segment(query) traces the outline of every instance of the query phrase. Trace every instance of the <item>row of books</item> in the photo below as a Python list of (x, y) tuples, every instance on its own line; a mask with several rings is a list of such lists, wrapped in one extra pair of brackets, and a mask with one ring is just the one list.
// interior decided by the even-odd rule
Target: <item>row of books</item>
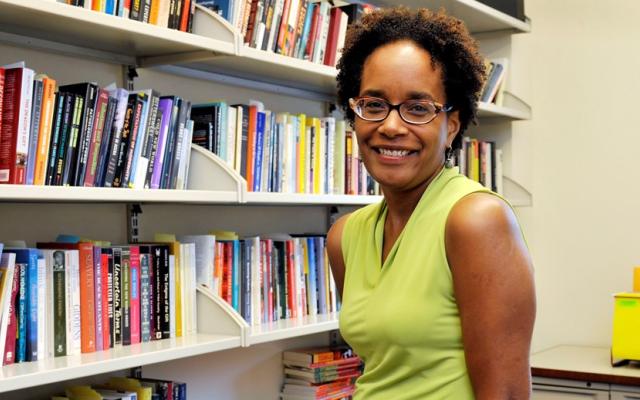
[(187, 383), (161, 379), (140, 378), (112, 377), (106, 383), (89, 386), (72, 386), (65, 389), (64, 395), (56, 395), (51, 397), (51, 400), (187, 400)]
[(332, 117), (318, 118), (303, 114), (279, 113), (266, 110), (261, 102), (250, 102), (250, 104), (230, 105), (222, 101), (193, 106), (191, 116), (194, 122), (193, 142), (216, 154), (246, 179), (248, 191), (327, 194), (379, 194), (377, 183), (369, 176), (360, 159), (355, 135), (345, 122)]
[(508, 65), (508, 58), (500, 58), (498, 59), (485, 59), (485, 67), (487, 75), (483, 88), (481, 92), (480, 101), (487, 103), (493, 103), (500, 106), (504, 104), (504, 95)]
[(113, 246), (94, 244), (89, 242), (73, 243), (37, 243), (37, 248), (5, 248), (1, 256), (2, 287), (0, 291), (0, 351), (3, 357), (3, 365), (19, 362), (43, 360), (47, 358), (106, 350), (118, 346), (182, 336), (196, 332), (196, 262), (195, 245), (191, 243), (178, 243)]
[(283, 352), (284, 385), (281, 394), (281, 400), (337, 400), (350, 397), (355, 392), (355, 382), (362, 372), (363, 366), (362, 360), (347, 346), (307, 348)]
[(37, 75), (22, 63), (0, 69), (0, 183), (69, 186), (126, 187), (139, 189), (146, 188), (186, 188), (193, 124), (189, 118), (191, 106), (189, 101), (176, 96), (162, 96), (154, 90), (128, 91), (113, 85), (101, 89), (96, 83), (86, 82), (56, 87), (56, 80), (45, 75)]
[(225, 18), (241, 33), (245, 44), (251, 47), (331, 66), (335, 66), (340, 50), (344, 44), (347, 25), (358, 18), (363, 13), (374, 8), (370, 5), (360, 3), (338, 7), (333, 5), (333, 1), (323, 0), (319, 1), (301, 0), (197, 0), (200, 5), (217, 11)]
[(207, 257), (214, 265), (214, 293), (218, 294), (226, 301), (251, 325), (258, 325), (282, 319), (297, 318), (307, 315), (325, 314), (339, 311), (340, 306), (325, 247), (325, 238), (321, 236), (292, 237), (288, 235), (256, 236), (239, 240), (234, 238), (235, 234), (227, 233), (223, 236), (218, 232), (217, 240), (212, 236), (207, 240), (216, 247)]
[(461, 173), (478, 182), (495, 192), (500, 194), (504, 194), (503, 183), (503, 172), (502, 149), (497, 148), (495, 142), (491, 141), (483, 141), (464, 136), (462, 148), (456, 153), (456, 162)]
[(191, 32), (196, 0), (58, 0), (56, 1), (124, 18), (130, 19), (163, 27), (178, 30), (185, 32)]

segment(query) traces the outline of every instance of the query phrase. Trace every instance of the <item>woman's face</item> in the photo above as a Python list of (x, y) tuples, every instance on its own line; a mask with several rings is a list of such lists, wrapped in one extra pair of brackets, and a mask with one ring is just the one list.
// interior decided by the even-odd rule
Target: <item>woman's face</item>
[[(436, 118), (426, 125), (415, 125), (405, 122), (400, 116), (397, 110), (392, 110), (386, 119), (379, 122), (365, 121), (356, 116), (354, 125), (362, 159), (369, 172), (386, 190), (403, 191), (415, 189), (425, 183), (437, 173), (443, 164), (446, 147), (450, 146), (459, 128), (458, 112), (439, 113)], [(381, 98), (394, 105), (410, 100), (422, 99), (431, 100), (443, 104), (447, 103), (441, 67), (433, 64), (429, 53), (411, 41), (405, 40), (388, 44), (378, 48), (366, 59), (363, 70), (359, 96), (371, 96)]]

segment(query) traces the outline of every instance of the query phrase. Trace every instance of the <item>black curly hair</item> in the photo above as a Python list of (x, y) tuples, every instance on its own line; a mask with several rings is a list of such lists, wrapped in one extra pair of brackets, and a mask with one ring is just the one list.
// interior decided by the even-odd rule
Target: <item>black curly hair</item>
[(354, 123), (355, 113), (349, 108), (348, 99), (359, 94), (364, 63), (369, 55), (383, 45), (402, 40), (412, 41), (427, 51), (431, 56), (433, 64), (441, 66), (447, 103), (459, 112), (460, 130), (452, 145), (454, 149), (460, 148), (462, 141), (462, 135), (471, 122), (476, 123), (477, 102), (486, 76), (483, 58), (479, 53), (476, 41), (471, 36), (462, 21), (448, 15), (442, 9), (436, 12), (427, 9), (411, 10), (403, 6), (377, 10), (363, 16), (361, 20), (350, 25), (346, 37), (341, 57), (337, 65), (339, 71), (337, 77), (337, 92), (339, 105), (343, 108), (350, 123)]

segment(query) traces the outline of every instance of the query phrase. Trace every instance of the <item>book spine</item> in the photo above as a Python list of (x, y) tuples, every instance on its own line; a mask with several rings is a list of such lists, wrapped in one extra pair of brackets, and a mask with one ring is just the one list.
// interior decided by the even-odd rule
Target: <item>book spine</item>
[(140, 295), (141, 317), (141, 342), (148, 342), (151, 340), (150, 321), (151, 316), (150, 289), (150, 276), (149, 272), (150, 268), (150, 256), (148, 247), (141, 247), (140, 253)]
[(43, 83), (41, 79), (33, 81), (33, 91), (31, 108), (32, 110), (31, 115), (27, 162), (26, 171), (26, 184), (33, 185), (34, 181), (38, 139), (39, 128), (42, 111), (43, 87)]
[(106, 161), (105, 172), (103, 186), (108, 187), (112, 187), (115, 178), (116, 170), (121, 144), (124, 125), (128, 110), (128, 93), (124, 90), (119, 90), (112, 92), (116, 97), (117, 101), (110, 142), (108, 156), (108, 161)]
[(112, 277), (113, 293), (113, 341), (114, 345), (122, 344), (122, 276), (122, 248), (113, 248), (113, 273)]
[(159, 273), (161, 280), (161, 313), (160, 318), (161, 338), (164, 339), (170, 338), (171, 324), (170, 308), (171, 286), (169, 277), (170, 275), (170, 263), (168, 246), (162, 246), (162, 253)]
[[(43, 90), (42, 111), (40, 121), (35, 169), (34, 174), (34, 185), (44, 185), (46, 179), (50, 142), (52, 134), (52, 124), (56, 101), (56, 96), (55, 91), (56, 81), (49, 78), (43, 78)], [(0, 101), (0, 109), (1, 107), (1, 99)]]
[(69, 311), (67, 342), (67, 349), (68, 355), (76, 355), (81, 353), (81, 328), (82, 324), (81, 319), (80, 282), (80, 259), (78, 250), (67, 251), (70, 255), (71, 263), (67, 271), (69, 279), (68, 280), (67, 306)]
[(141, 339), (140, 326), (140, 251), (138, 246), (130, 246), (130, 308), (131, 344), (135, 344), (140, 343)]
[(171, 174), (175, 158), (176, 145), (180, 122), (180, 116), (183, 104), (183, 100), (177, 97), (173, 104), (171, 115), (171, 123), (170, 123), (165, 151), (164, 160), (160, 181), (160, 188), (164, 189), (169, 188)]
[(252, 191), (260, 191), (261, 181), (262, 160), (264, 136), (265, 130), (265, 112), (256, 112), (256, 119), (255, 144), (253, 158), (253, 174), (252, 172), (253, 180), (253, 184)]
[(93, 133), (90, 140), (90, 146), (87, 155), (87, 160), (85, 164), (85, 171), (82, 185), (87, 186), (94, 186), (96, 179), (98, 164), (98, 158), (100, 154), (100, 147), (103, 141), (102, 137), (104, 133), (105, 123), (107, 116), (107, 112), (109, 101), (108, 93), (100, 88), (96, 105), (96, 110), (93, 125)]
[(152, 136), (149, 141), (150, 149), (148, 155), (149, 162), (148, 163), (147, 169), (145, 172), (144, 184), (144, 188), (149, 188), (150, 186), (155, 164), (156, 159), (159, 155), (158, 149), (159, 141), (159, 136), (161, 128), (162, 114), (157, 106), (157, 112), (154, 117)]
[(16, 353), (15, 362), (22, 362), (26, 361), (26, 346), (27, 340), (26, 336), (27, 332), (27, 290), (28, 292), (27, 283), (27, 275), (28, 263), (20, 263), (20, 274), (18, 298), (17, 327), (17, 332), (16, 337), (17, 341), (16, 346)]
[(75, 171), (74, 182), (74, 186), (82, 186), (84, 183), (91, 144), (96, 134), (96, 125), (95, 116), (97, 109), (97, 102), (99, 93), (97, 85), (93, 84), (88, 84), (86, 88), (86, 95), (79, 135), (78, 153)]
[(96, 340), (95, 331), (96, 327), (95, 312), (95, 289), (94, 266), (94, 250), (92, 244), (88, 243), (79, 243), (79, 250), (80, 264), (79, 262), (80, 296), (81, 328), (81, 353), (90, 353), (96, 351)]
[(131, 289), (130, 284), (131, 269), (130, 248), (124, 247), (122, 249), (121, 274), (121, 304), (122, 316), (121, 320), (122, 330), (122, 345), (131, 345), (131, 326), (130, 293)]
[(66, 276), (67, 260), (66, 253), (62, 250), (55, 250), (53, 253), (53, 274), (54, 318), (54, 357), (63, 356), (67, 355), (66, 336), (67, 332), (66, 327), (66, 321), (67, 317), (66, 312)]
[(48, 336), (51, 336), (47, 330), (46, 322), (48, 316), (47, 307), (51, 302), (52, 296), (47, 296), (47, 287), (50, 286), (52, 281), (47, 278), (47, 270), (46, 261), (42, 253), (39, 253), (37, 259), (37, 292), (38, 290), (37, 298), (37, 360), (43, 360), (48, 357), (46, 344)]
[(160, 98), (159, 108), (161, 116), (161, 123), (156, 154), (151, 176), (150, 185), (151, 189), (156, 189), (160, 187), (160, 181), (161, 181), (165, 155), (167, 144), (167, 139), (170, 134), (169, 129), (170, 129), (174, 98)]
[[(28, 150), (28, 131), (25, 131), (25, 114), (30, 108), (31, 104), (30, 97), (28, 107), (24, 107), (26, 92), (25, 84), (29, 70), (25, 68), (13, 68), (5, 71), (2, 119), (0, 127), (0, 183), (24, 184), (25, 180), (26, 159)], [(26, 122), (30, 122), (30, 115)]]
[(26, 361), (38, 361), (38, 296), (39, 292), (38, 287), (38, 252), (34, 250), (28, 252), (29, 256), (27, 266), (26, 282), (27, 294), (27, 310), (26, 333), (27, 337), (26, 348)]
[(74, 175), (76, 171), (76, 164), (78, 148), (78, 143), (85, 100), (81, 95), (76, 95), (75, 98), (71, 120), (69, 129), (68, 142), (66, 153), (64, 159), (60, 161), (63, 166), (62, 171), (60, 184), (66, 186), (74, 184)]
[(20, 283), (21, 265), (16, 262), (15, 266), (10, 297), (8, 300), (10, 301), (8, 309), (7, 323), (5, 343), (4, 344), (3, 365), (13, 364), (15, 361), (15, 354), (17, 327), (17, 300), (20, 289)]
[(130, 140), (132, 133), (132, 125), (134, 124), (134, 120), (137, 107), (137, 94), (133, 93), (128, 96), (126, 113), (125, 113), (123, 126), (120, 141), (120, 145), (117, 151), (117, 160), (115, 164), (115, 168), (112, 186), (115, 187), (123, 187), (123, 174), (126, 166), (128, 150), (130, 145)]
[(142, 98), (140, 95), (136, 95), (135, 100), (136, 98), (132, 119), (131, 129), (129, 135), (129, 144), (125, 155), (124, 166), (122, 174), (121, 187), (129, 187), (132, 176), (132, 170), (134, 170), (136, 161), (135, 156), (136, 147), (140, 145), (138, 141), (144, 138), (141, 135), (140, 128), (141, 126), (144, 103)]
[(93, 268), (95, 303), (94, 311), (95, 319), (95, 345), (96, 351), (100, 351), (104, 349), (104, 342), (103, 333), (104, 329), (103, 324), (103, 304), (104, 300), (103, 293), (103, 285), (102, 287), (103, 278), (102, 249), (96, 246), (93, 250), (94, 270)]
[(103, 323), (104, 327), (103, 336), (103, 347), (105, 350), (114, 347), (114, 333), (113, 290), (113, 254), (112, 249), (108, 248), (103, 249), (102, 258), (104, 267), (103, 270), (103, 287), (105, 291), (102, 296), (105, 298), (105, 303), (103, 306)]

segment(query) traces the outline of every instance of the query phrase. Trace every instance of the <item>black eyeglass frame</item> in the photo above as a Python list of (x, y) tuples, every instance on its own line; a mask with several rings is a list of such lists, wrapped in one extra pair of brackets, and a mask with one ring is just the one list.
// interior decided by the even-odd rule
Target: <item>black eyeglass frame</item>
[[(410, 100), (397, 104), (392, 104), (384, 99), (372, 96), (360, 96), (362, 97), (349, 98), (349, 105), (356, 115), (363, 120), (370, 122), (382, 122), (388, 117), (392, 110), (397, 110), (399, 117), (405, 122), (414, 125), (425, 125), (433, 121), (438, 116), (440, 112), (449, 112), (454, 109), (452, 106), (444, 104), (444, 105), (438, 102), (430, 100)], [(435, 107), (435, 112), (432, 118), (425, 122), (416, 122), (407, 120), (403, 115), (400, 108), (404, 105), (410, 103), (421, 103), (426, 102), (431, 104)], [(388, 107), (387, 113), (381, 118), (364, 118), (357, 110), (357, 103), (365, 99), (374, 99), (386, 104)]]

